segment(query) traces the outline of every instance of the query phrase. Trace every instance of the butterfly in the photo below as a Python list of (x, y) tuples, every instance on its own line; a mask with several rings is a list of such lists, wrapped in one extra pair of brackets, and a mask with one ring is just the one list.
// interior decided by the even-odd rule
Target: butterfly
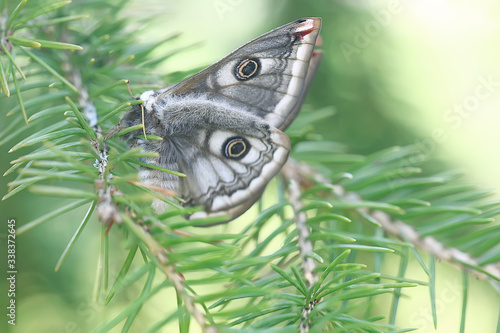
[[(244, 213), (261, 195), (269, 182), (280, 170), (287, 160), (290, 152), (290, 141), (284, 131), (297, 116), (321, 58), (321, 51), (314, 50), (321, 26), (321, 18), (305, 18), (297, 20), (266, 33), (242, 46), (207, 68), (176, 84), (157, 91), (145, 91), (139, 98), (144, 104), (134, 106), (124, 114), (118, 125), (123, 128), (144, 123), (146, 137), (137, 131), (129, 132), (125, 137), (130, 147), (139, 147), (146, 152), (156, 152), (159, 156), (141, 159), (144, 163), (184, 173), (185, 178), (152, 168), (142, 168), (138, 175), (143, 183), (175, 192), (183, 201), (185, 206), (201, 206), (203, 210), (194, 213), (188, 218), (195, 219), (223, 215), (229, 221)], [(159, 213), (163, 212), (168, 204), (156, 198), (152, 207)], [(160, 137), (163, 140), (147, 140), (148, 135)]]

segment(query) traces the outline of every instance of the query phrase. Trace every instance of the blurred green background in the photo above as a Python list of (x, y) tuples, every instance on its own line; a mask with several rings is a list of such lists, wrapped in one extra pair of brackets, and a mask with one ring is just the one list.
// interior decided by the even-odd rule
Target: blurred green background
[[(486, 0), (476, 1), (427, 0), (413, 1), (302, 1), (236, 0), (182, 1), (136, 0), (120, 14), (129, 17), (131, 29), (141, 29), (143, 41), (157, 40), (180, 31), (183, 37), (157, 50), (168, 53), (184, 47), (188, 49), (172, 57), (157, 72), (166, 74), (173, 71), (188, 70), (209, 65), (244, 43), (276, 27), (302, 17), (319, 16), (323, 18), (322, 34), (324, 55), (323, 62), (309, 93), (305, 107), (313, 109), (333, 106), (337, 114), (317, 128), (317, 132), (329, 139), (345, 143), (349, 152), (367, 154), (387, 147), (416, 143), (434, 162), (428, 166), (433, 169), (462, 169), (467, 175), (467, 180), (500, 193), (500, 114), (498, 109), (500, 105), (500, 3)], [(122, 294), (106, 309), (92, 302), (93, 282), (98, 258), (100, 226), (95, 219), (91, 221), (61, 270), (55, 274), (54, 265), (85, 212), (86, 206), (74, 214), (67, 214), (24, 235), (17, 240), (18, 272), (18, 324), (13, 332), (87, 332), (97, 323), (110, 318), (120, 310), (120, 306), (136, 298), (135, 294)], [(402, 327), (421, 327), (415, 332), (458, 332), (461, 296), (458, 271), (445, 264), (438, 266), (438, 330), (432, 327), (428, 291), (422, 287), (404, 292), (410, 297), (402, 301), (398, 324)], [(471, 283), (466, 332), (494, 332), (500, 302), (488, 285), (471, 279)], [(45, 206), (50, 208), (53, 198), (40, 198), (25, 192), (0, 203), (2, 221), (14, 217), (19, 225), (38, 217)], [(138, 318), (145, 323), (166, 316), (175, 304), (175, 295), (162, 292), (148, 304), (148, 312)], [(120, 233), (111, 233), (112, 255), (111, 266), (119, 269), (123, 259)], [(0, 148), (0, 165), (3, 174), (14, 157), (6, 153), (13, 143)], [(416, 279), (424, 279), (423, 273), (415, 264), (406, 274)], [(1, 178), (1, 196), (6, 192), (6, 184), (13, 176)], [(395, 274), (396, 263), (386, 262), (387, 272)], [(380, 303), (381, 308), (388, 309), (389, 304)], [(175, 327), (168, 327), (165, 332), (175, 331)], [(147, 17), (149, 24), (139, 23)], [(2, 119), (0, 129), (7, 125)], [(170, 306), (165, 305), (165, 299), (170, 300)]]

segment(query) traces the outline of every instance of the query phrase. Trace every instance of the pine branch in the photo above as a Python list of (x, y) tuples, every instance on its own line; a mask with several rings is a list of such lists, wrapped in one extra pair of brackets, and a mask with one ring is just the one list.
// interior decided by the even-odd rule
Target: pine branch
[[(290, 159), (281, 172), (281, 174), (288, 184), (288, 191), (289, 199), (294, 211), (294, 220), (298, 233), (298, 243), (303, 273), (309, 288), (317, 282), (318, 278), (315, 272), (316, 266), (312, 258), (313, 248), (311, 241), (309, 239), (310, 231), (306, 223), (307, 221), (307, 215), (302, 209), (304, 205), (301, 198), (302, 196), (302, 192), (300, 186), (300, 182), (303, 177), (298, 173), (299, 169), (294, 161)], [(299, 331), (305, 333), (310, 331), (311, 323), (308, 318), (317, 300), (313, 300), (304, 306), (302, 313), (302, 318), (299, 327)]]
[(205, 321), (205, 315), (199, 310), (197, 308), (192, 297), (187, 294), (187, 291), (184, 285), (183, 279), (179, 274), (175, 272), (175, 266), (169, 262), (167, 250), (157, 242), (150, 234), (145, 227), (134, 222), (130, 216), (124, 215), (123, 220), (139, 239), (141, 239), (148, 248), (158, 266), (160, 266), (167, 279), (172, 282), (177, 293), (182, 298), (187, 309), (197, 322), (203, 333), (212, 333), (217, 331), (213, 326), (206, 326)]
[[(500, 263), (486, 265), (481, 267), (478, 259), (472, 257), (468, 254), (456, 248), (448, 247), (444, 244), (435, 238), (430, 236), (422, 237), (416, 229), (400, 220), (394, 220), (387, 213), (376, 210), (372, 212), (368, 212), (373, 219), (380, 223), (385, 232), (401, 239), (412, 243), (416, 248), (421, 249), (432, 255), (436, 258), (442, 261), (447, 262), (455, 266), (464, 271), (469, 272), (478, 278), (483, 279), (492, 278), (500, 283)], [(357, 202), (361, 201), (359, 197), (354, 194), (348, 195), (350, 200)]]
[[(417, 248), (429, 253), (438, 259), (449, 263), (482, 279), (493, 279), (500, 283), (500, 262), (484, 265), (480, 265), (480, 260), (457, 248), (450, 247), (432, 236), (424, 236), (413, 226), (399, 219), (395, 219), (388, 213), (377, 209), (371, 210), (365, 207), (366, 203), (359, 193), (349, 191), (340, 185), (336, 185), (331, 187), (337, 199), (348, 205), (352, 204), (353, 207), (359, 206), (358, 212), (363, 213), (364, 218), (370, 218), (371, 222), (379, 225), (388, 234), (399, 238), (414, 245)], [(299, 164), (292, 160), (287, 163), (287, 167), (283, 171), (284, 177), (295, 182), (307, 184), (311, 187), (310, 180), (312, 178), (322, 184), (328, 184), (328, 179), (306, 164)], [(308, 249), (302, 251), (312, 251)]]

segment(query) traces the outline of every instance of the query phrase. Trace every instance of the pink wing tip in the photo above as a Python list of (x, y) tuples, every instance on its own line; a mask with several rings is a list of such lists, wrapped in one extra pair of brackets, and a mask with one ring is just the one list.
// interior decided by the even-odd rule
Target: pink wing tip
[(307, 18), (309, 19), (305, 19), (297, 25), (296, 29), (295, 34), (301, 36), (301, 38), (303, 38), (307, 35), (314, 31), (319, 29), (321, 25), (321, 18)]

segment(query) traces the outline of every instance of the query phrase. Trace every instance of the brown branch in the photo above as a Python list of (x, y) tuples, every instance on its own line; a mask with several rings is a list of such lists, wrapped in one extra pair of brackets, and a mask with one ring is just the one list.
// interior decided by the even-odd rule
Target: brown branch
[(312, 286), (318, 279), (314, 271), (316, 265), (314, 261), (309, 255), (313, 252), (313, 248), (312, 244), (308, 238), (310, 235), (310, 231), (306, 223), (307, 221), (307, 217), (306, 213), (300, 210), (303, 208), (302, 195), (300, 184), (302, 178), (297, 163), (293, 160), (289, 160), (282, 170), (281, 173), (287, 182), (288, 186), (289, 199), (294, 211), (294, 219), (298, 232), (298, 242), (302, 267), (308, 286)]
[[(382, 211), (376, 210), (369, 213), (377, 221), (378, 221), (386, 233), (397, 237), (403, 240), (411, 242), (414, 246), (427, 252), (438, 259), (449, 263), (460, 268), (460, 269), (469, 271), (473, 275), (480, 279), (493, 278), (500, 282), (500, 263), (490, 264), (483, 266), (479, 264), (478, 260), (472, 257), (467, 253), (451, 247), (447, 247), (435, 238), (431, 236), (421, 237), (419, 233), (415, 228), (400, 220), (394, 220), (386, 213)], [(471, 266), (480, 266), (486, 273), (476, 270)]]
[[(367, 209), (362, 210), (368, 214), (379, 223), (384, 231), (388, 234), (411, 243), (417, 248), (424, 250), (440, 260), (451, 264), (462, 270), (466, 270), (478, 278), (483, 279), (491, 278), (500, 282), (500, 263), (496, 263), (480, 266), (478, 259), (472, 257), (467, 253), (456, 248), (448, 247), (434, 237), (431, 236), (421, 237), (417, 229), (401, 220), (393, 218), (385, 212), (378, 210), (371, 211)], [(326, 178), (307, 165), (294, 162), (286, 165), (293, 170), (287, 170), (287, 174), (293, 174), (295, 179), (302, 182), (307, 181), (311, 178), (321, 183), (330, 182)], [(357, 193), (351, 192), (346, 192), (344, 188), (340, 186), (335, 186), (335, 195), (345, 201), (350, 202), (363, 202), (362, 198)], [(481, 267), (482, 271), (475, 269), (474, 266)]]
[[(289, 160), (282, 170), (281, 173), (287, 182), (288, 186), (289, 200), (292, 205), (294, 212), (294, 219), (298, 233), (298, 243), (302, 268), (308, 287), (310, 287), (318, 281), (318, 278), (315, 272), (316, 264), (310, 255), (313, 251), (313, 247), (311, 241), (309, 240), (310, 232), (309, 228), (307, 225), (307, 217), (306, 213), (300, 210), (303, 208), (302, 195), (300, 184), (303, 178), (300, 172), (300, 168), (296, 161), (293, 160)], [(309, 317), (310, 312), (312, 311), (316, 302), (312, 301), (311, 303), (304, 306), (302, 310), (302, 318), (299, 327), (299, 333), (305, 333), (309, 332), (311, 324)]]
[[(99, 154), (99, 158), (94, 161), (94, 166), (98, 171), (98, 178), (95, 182), (96, 189), (98, 193), (97, 212), (99, 220), (104, 223), (110, 225), (115, 222), (121, 223), (122, 219), (118, 205), (113, 201), (113, 195), (121, 195), (121, 192), (114, 186), (108, 184), (107, 181), (112, 177), (111, 173), (106, 176), (106, 170), (108, 165), (109, 149), (104, 140), (89, 140), (92, 145)], [(65, 60), (62, 66), (64, 70), (71, 79), (76, 88), (79, 93), (79, 105), (90, 126), (96, 133), (99, 138), (102, 135), (101, 128), (97, 125), (98, 119), (96, 107), (91, 99), (87, 88), (83, 82), (81, 72), (70, 63), (70, 52), (65, 52)]]
[(170, 264), (166, 250), (149, 232), (146, 227), (138, 224), (128, 215), (123, 215), (123, 221), (131, 230), (147, 247), (158, 263), (167, 279), (172, 282), (175, 289), (180, 298), (182, 299), (188, 311), (193, 317), (199, 325), (203, 333), (216, 333), (217, 331), (215, 327), (206, 325), (204, 313), (197, 308), (194, 301), (194, 298), (187, 293), (182, 276), (175, 272), (175, 265)]
[[(94, 183), (98, 192), (98, 202), (97, 207), (98, 217), (101, 222), (108, 224), (115, 222), (120, 223), (124, 223), (141, 239), (158, 262), (161, 269), (167, 279), (172, 282), (177, 293), (183, 301), (188, 311), (200, 326), (203, 333), (216, 333), (216, 328), (211, 326), (206, 326), (204, 313), (195, 306), (194, 298), (189, 295), (185, 287), (183, 279), (179, 274), (175, 272), (175, 266), (169, 264), (167, 253), (164, 247), (159, 244), (148, 231), (145, 227), (136, 223), (131, 215), (127, 213), (122, 213), (117, 203), (113, 201), (113, 196), (122, 194), (115, 186), (107, 184), (107, 180), (113, 175), (105, 173), (108, 166), (108, 148), (105, 141), (101, 147), (100, 140), (90, 142), (99, 153), (99, 157), (94, 164), (98, 171), (99, 179)], [(90, 100), (88, 91), (82, 80), (81, 73), (77, 70), (70, 71), (72, 67), (68, 60), (64, 65), (66, 71), (71, 74), (72, 81), (79, 91), (79, 103), (83, 113), (88, 120), (89, 124), (96, 133), (101, 137), (101, 129), (97, 124), (98, 120), (97, 111), (92, 101)]]

